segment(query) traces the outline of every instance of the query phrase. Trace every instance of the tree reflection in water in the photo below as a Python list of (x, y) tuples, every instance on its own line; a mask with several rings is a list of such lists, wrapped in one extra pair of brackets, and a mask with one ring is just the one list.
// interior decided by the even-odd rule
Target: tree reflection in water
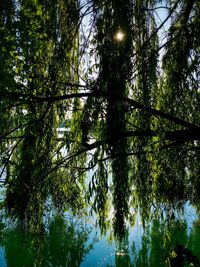
[[(90, 237), (91, 230), (84, 224), (74, 220), (67, 220), (58, 215), (52, 220), (44, 233), (40, 235), (26, 231), (23, 231), (17, 227), (5, 229), (3, 224), (1, 224), (0, 240), (0, 244), (4, 249), (7, 266), (14, 267), (49, 266), (69, 266), (78, 267), (86, 259), (92, 257), (94, 240)], [(199, 220), (193, 221), (193, 224), (187, 223), (187, 219), (181, 218), (177, 214), (176, 218), (170, 219), (166, 218), (160, 219), (155, 218), (144, 227), (140, 237), (141, 243), (138, 240), (130, 239), (129, 235), (129, 231), (133, 231), (130, 226), (123, 239), (114, 241), (116, 247), (113, 260), (116, 267), (138, 267), (142, 266), (153, 267), (159, 267), (200, 266), (200, 225)], [(107, 261), (101, 262), (102, 266), (114, 266), (109, 264), (110, 260), (108, 257)], [(99, 263), (97, 258), (95, 266), (98, 266)]]
[(143, 266), (152, 267), (167, 267), (196, 266), (200, 266), (200, 231), (199, 222), (194, 222), (192, 229), (189, 230), (187, 224), (185, 220), (174, 219), (170, 221), (170, 222), (164, 219), (162, 220), (158, 220), (154, 219), (144, 230), (142, 237), (142, 241), (139, 249), (135, 241), (131, 241), (126, 238), (118, 244), (118, 248), (115, 255), (115, 267), (122, 267), (124, 266), (129, 267), (139, 267)]
[(85, 226), (81, 223), (74, 220), (69, 221), (59, 216), (52, 220), (46, 232), (40, 235), (37, 235), (28, 231), (23, 231), (18, 228), (10, 228), (6, 230), (2, 228), (1, 229), (0, 243), (3, 247), (5, 251), (5, 258), (8, 266), (13, 267), (23, 267), (39, 266), (37, 267), (52, 266), (58, 267), (65, 266), (71, 266), (78, 267), (84, 259), (88, 252), (92, 249), (92, 245), (86, 245), (90, 231), (88, 227)]

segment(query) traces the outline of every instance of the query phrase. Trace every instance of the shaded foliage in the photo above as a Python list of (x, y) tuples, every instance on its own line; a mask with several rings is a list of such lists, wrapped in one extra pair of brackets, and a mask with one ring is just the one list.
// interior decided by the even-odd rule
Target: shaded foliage
[[(70, 209), (76, 211), (86, 208), (91, 212), (95, 212), (101, 229), (105, 231), (111, 218), (115, 235), (120, 239), (126, 234), (126, 221), (130, 220), (134, 225), (134, 218), (129, 209), (139, 210), (144, 226), (150, 219), (152, 206), (166, 205), (166, 209), (170, 210), (168, 216), (172, 216), (174, 208), (182, 208), (188, 200), (199, 210), (199, 141), (200, 137), (199, 96), (199, 1), (113, 0), (79, 2), (74, 0), (64, 1), (13, 0), (9, 1), (1, 1), (0, 18), (0, 59), (2, 67), (0, 71), (0, 117), (1, 181), (6, 185), (6, 195), (4, 204), (10, 215), (17, 218), (20, 225), (39, 232), (43, 226), (44, 205), (50, 200), (60, 212)], [(112, 206), (113, 214), (108, 213)], [(61, 124), (62, 134), (59, 134)], [(159, 21), (158, 16), (164, 17)]]

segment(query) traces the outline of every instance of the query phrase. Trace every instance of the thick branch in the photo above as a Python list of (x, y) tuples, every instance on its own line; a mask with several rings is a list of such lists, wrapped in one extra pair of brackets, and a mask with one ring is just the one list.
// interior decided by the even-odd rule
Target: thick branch
[(159, 116), (161, 118), (167, 119), (169, 121), (182, 126), (192, 129), (200, 130), (200, 127), (192, 123), (190, 123), (182, 119), (176, 117), (168, 113), (166, 113), (162, 111), (146, 106), (132, 99), (128, 98), (123, 98), (124, 102), (125, 101), (136, 108), (140, 109), (146, 112), (151, 114), (152, 115)]
[[(167, 131), (163, 132), (163, 138), (164, 138), (169, 141), (182, 142), (180, 143), (191, 141), (200, 140), (200, 130), (188, 129), (183, 129), (185, 130), (181, 130)], [(158, 136), (159, 134), (159, 132), (158, 131), (154, 131), (150, 129), (148, 130), (144, 130), (128, 131), (117, 134), (116, 132), (116, 135), (112, 137), (117, 140), (118, 139), (130, 137), (149, 137)]]
[(182, 17), (183, 23), (187, 23), (188, 20), (194, 5), (195, 1), (196, 0), (188, 0), (185, 6), (184, 13), (183, 11)]
[[(30, 95), (18, 93), (7, 92), (7, 93), (2, 94), (1, 92), (0, 96), (1, 98), (4, 94), (4, 97), (8, 97), (25, 98), (33, 101), (40, 102), (50, 102), (50, 103), (58, 101), (76, 98), (89, 97), (102, 97), (110, 99), (109, 98), (111, 97), (107, 94), (97, 93), (90, 93), (92, 92), (84, 93), (75, 93), (63, 95), (53, 96), (42, 96)], [(144, 111), (152, 115), (154, 115), (167, 120), (176, 124), (192, 129), (200, 130), (200, 127), (192, 123), (190, 123), (182, 119), (176, 117), (170, 114), (144, 105), (132, 99), (125, 97), (123, 98), (116, 99), (114, 100), (119, 100), (127, 102), (130, 105), (134, 107)]]

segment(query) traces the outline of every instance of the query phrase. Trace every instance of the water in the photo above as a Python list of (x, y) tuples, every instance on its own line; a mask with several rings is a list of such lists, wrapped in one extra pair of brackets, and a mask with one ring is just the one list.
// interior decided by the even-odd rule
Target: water
[(0, 266), (2, 267), (6, 267), (7, 265), (5, 257), (5, 252), (3, 248), (1, 248), (0, 251)]
[(192, 255), (196, 259), (200, 260), (200, 224), (195, 209), (188, 203), (186, 203), (182, 214), (177, 213), (175, 218), (169, 222), (167, 218), (161, 219), (152, 219), (146, 227), (143, 227), (140, 216), (137, 214), (134, 227), (129, 225), (127, 235), (121, 242), (114, 239), (111, 227), (106, 234), (101, 236), (100, 230), (87, 218), (70, 217), (68, 213), (65, 217), (56, 216), (51, 218), (45, 234), (40, 236), (22, 232), (12, 225), (6, 226), (1, 223), (0, 248), (0, 267), (12, 266), (11, 267), (51, 266), (55, 267), (62, 266), (77, 267), (75, 266), (86, 267), (111, 267), (118, 266), (116, 267), (163, 266), (170, 266), (168, 263), (174, 259), (176, 255), (176, 247), (179, 245), (184, 248), (184, 256), (186, 259), (186, 264), (195, 264), (183, 266), (199, 266), (192, 262), (188, 255)]
[(93, 249), (87, 254), (84, 260), (81, 264), (80, 266), (83, 267), (103, 266), (104, 266), (107, 264), (109, 264), (109, 266), (114, 266), (115, 247), (113, 243), (109, 246), (107, 241), (106, 238), (107, 237), (105, 237), (101, 239), (93, 245)]
[[(134, 223), (127, 221), (127, 233), (123, 240), (119, 241), (114, 237), (112, 221), (107, 227), (106, 233), (102, 234), (96, 223), (96, 217), (72, 215), (70, 212), (66, 212), (64, 217), (56, 215), (52, 210), (45, 220), (46, 224), (45, 232), (41, 234), (35, 234), (21, 231), (9, 220), (1, 212), (0, 231), (0, 267), (58, 267), (62, 266), (77, 267), (145, 267), (159, 267), (177, 266), (173, 263), (178, 258), (184, 261), (183, 266), (200, 266), (200, 222), (197, 210), (188, 202), (186, 202), (183, 209), (178, 209), (166, 208), (168, 204), (159, 204), (160, 209), (156, 208), (152, 206), (148, 219), (144, 225), (139, 209), (135, 214)], [(3, 199), (3, 188), (1, 188), (1, 202)], [(135, 213), (134, 209), (130, 208), (131, 213)], [(108, 214), (112, 220), (112, 214)], [(164, 209), (164, 213), (160, 212)], [(90, 180), (92, 175), (89, 175)], [(110, 213), (113, 213), (111, 208)]]

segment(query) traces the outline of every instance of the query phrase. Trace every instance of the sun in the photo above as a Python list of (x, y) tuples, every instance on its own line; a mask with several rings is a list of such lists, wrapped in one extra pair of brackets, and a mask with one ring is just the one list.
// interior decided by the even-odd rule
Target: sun
[(115, 34), (115, 39), (119, 42), (123, 41), (125, 36), (125, 35), (121, 30), (117, 30), (119, 31)]

